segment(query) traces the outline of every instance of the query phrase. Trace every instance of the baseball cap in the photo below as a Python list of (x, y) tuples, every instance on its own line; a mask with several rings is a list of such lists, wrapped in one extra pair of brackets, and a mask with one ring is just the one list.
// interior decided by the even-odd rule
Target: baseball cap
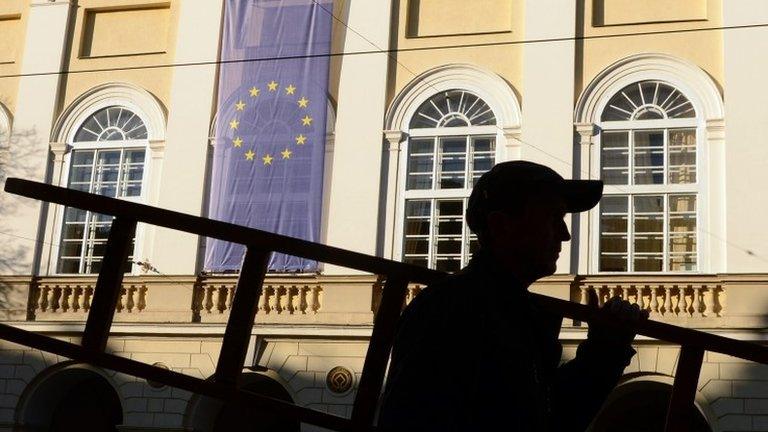
[(488, 214), (493, 211), (507, 209), (524, 205), (531, 198), (542, 193), (553, 193), (561, 196), (564, 200), (567, 212), (572, 213), (585, 211), (594, 207), (602, 197), (603, 182), (598, 180), (567, 180), (550, 168), (530, 161), (517, 160), (499, 163), (485, 173), (476, 181), (469, 199), (466, 211), (466, 220), (469, 227), (476, 234), (484, 228)]

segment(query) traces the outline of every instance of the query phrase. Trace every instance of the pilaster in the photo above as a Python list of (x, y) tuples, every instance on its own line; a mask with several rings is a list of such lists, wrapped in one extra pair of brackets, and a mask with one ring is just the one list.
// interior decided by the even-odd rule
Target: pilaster
[(398, 258), (394, 256), (395, 234), (396, 219), (399, 209), (399, 201), (398, 197), (399, 183), (399, 164), (402, 144), (407, 138), (407, 134), (398, 130), (388, 130), (384, 132), (384, 143), (387, 160), (386, 199), (386, 208), (383, 253), (385, 258), (394, 259)]

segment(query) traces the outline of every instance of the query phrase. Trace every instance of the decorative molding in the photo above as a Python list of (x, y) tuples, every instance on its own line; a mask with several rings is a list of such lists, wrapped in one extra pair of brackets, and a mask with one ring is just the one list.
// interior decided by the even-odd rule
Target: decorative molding
[(625, 86), (642, 80), (658, 80), (666, 82), (682, 91), (692, 102), (700, 119), (724, 119), (724, 108), (722, 96), (716, 84), (705, 71), (693, 63), (669, 55), (657, 53), (644, 53), (627, 57), (612, 64), (596, 76), (584, 90), (577, 103), (575, 113), (575, 123), (599, 123), (600, 116), (610, 98)]
[(132, 84), (115, 82), (99, 85), (89, 90), (73, 101), (62, 113), (56, 122), (52, 131), (51, 142), (72, 142), (78, 127), (91, 115), (102, 108), (118, 105), (132, 110), (140, 117), (147, 127), (149, 141), (165, 140), (167, 120), (167, 113), (161, 102), (149, 92)]
[(594, 124), (590, 123), (575, 123), (574, 126), (576, 131), (580, 138), (579, 143), (582, 146), (586, 145), (588, 146), (593, 144), (593, 138), (596, 134), (598, 129)]
[(149, 148), (151, 152), (153, 158), (159, 158), (163, 157), (166, 146), (166, 140), (149, 140)]
[(384, 130), (384, 139), (389, 143), (388, 150), (391, 152), (397, 153), (401, 150), (401, 146), (402, 142), (406, 140), (409, 135), (399, 130)]
[(710, 144), (717, 142), (724, 142), (725, 138), (725, 120), (721, 118), (717, 119), (710, 119), (706, 121), (706, 125), (707, 137)]
[(49, 143), (50, 149), (54, 156), (54, 161), (59, 163), (63, 162), (65, 155), (71, 150), (71, 146), (66, 143), (56, 142)]
[(519, 99), (509, 84), (494, 72), (469, 64), (448, 64), (434, 68), (423, 73), (414, 79), (402, 89), (389, 108), (385, 118), (385, 126), (387, 130), (398, 130), (407, 131), (409, 120), (420, 105), (435, 94), (444, 91), (455, 89), (471, 91), (487, 103), (492, 109), (501, 128), (520, 127), (521, 123), (521, 113)]

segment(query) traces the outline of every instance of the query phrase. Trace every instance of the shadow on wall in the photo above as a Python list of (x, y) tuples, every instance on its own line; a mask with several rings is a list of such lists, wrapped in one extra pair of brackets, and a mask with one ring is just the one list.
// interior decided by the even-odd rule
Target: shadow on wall
[(92, 369), (78, 365), (71, 365), (44, 375), (36, 382), (30, 383), (17, 409), (17, 421), (24, 431), (57, 431), (72, 430), (73, 425), (82, 430), (105, 431), (103, 432), (117, 431), (117, 426), (123, 423), (123, 411), (119, 397), (114, 387), (105, 376)]
[[(288, 432), (297, 432), (301, 431), (300, 424), (297, 420), (278, 416), (273, 412), (261, 411), (246, 403), (234, 401), (225, 403), (217, 399), (201, 396), (194, 396), (188, 406), (186, 417), (185, 426), (195, 431), (208, 432), (253, 431)], [(295, 403), (290, 394), (280, 382), (266, 375), (258, 373), (244, 373), (241, 377), (241, 388), (287, 402)]]
[[(31, 272), (29, 257), (33, 255), (37, 243), (32, 234), (20, 232), (14, 222), (22, 206), (40, 206), (38, 202), (14, 198), (3, 191), (6, 178), (10, 176), (25, 178), (37, 177), (41, 163), (47, 163), (47, 159), (42, 162), (38, 143), (39, 137), (35, 130), (23, 131), (15, 131), (9, 138), (9, 132), (0, 126), (0, 320), (25, 319), (26, 304), (29, 290), (29, 276)], [(15, 277), (5, 277), (1, 275), (18, 275)], [(26, 276), (23, 280), (19, 275)]]
[[(589, 428), (587, 432), (609, 432), (613, 431), (632, 432), (663, 431), (665, 427), (666, 417), (672, 386), (666, 383), (650, 380), (646, 380), (641, 377), (635, 380), (621, 384), (613, 391)], [(700, 408), (696, 405), (691, 407), (690, 412), (685, 415), (689, 421), (688, 428), (689, 432), (714, 432)]]

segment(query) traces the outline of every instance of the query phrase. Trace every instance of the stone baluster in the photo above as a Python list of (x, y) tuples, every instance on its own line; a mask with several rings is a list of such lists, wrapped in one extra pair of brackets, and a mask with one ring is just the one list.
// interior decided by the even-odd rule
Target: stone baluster
[(292, 315), (296, 309), (296, 287), (293, 285), (286, 287), (287, 307), (287, 312)]
[(278, 297), (280, 294), (277, 287), (271, 286), (269, 288), (270, 293), (269, 300), (269, 309), (267, 309), (267, 313), (273, 312), (277, 313)]
[(621, 298), (626, 301), (629, 301), (630, 286), (624, 286), (620, 287)]
[(701, 285), (701, 296), (702, 306), (701, 317), (708, 317), (709, 313), (713, 308), (713, 300), (712, 291), (707, 285)]
[(258, 312), (265, 314), (268, 312), (268, 307), (269, 287), (267, 286), (263, 286), (261, 295), (259, 299), (258, 308)]
[(671, 302), (671, 289), (662, 285), (661, 284), (660, 288), (664, 294), (664, 314), (667, 315), (671, 313), (671, 307), (672, 309)]
[(699, 298), (700, 290), (698, 286), (688, 285), (692, 293), (692, 305), (691, 316), (699, 316), (701, 311), (700, 309), (701, 303)]
[(47, 310), (49, 306), (49, 298), (50, 292), (51, 290), (49, 286), (45, 286), (41, 288), (41, 292), (39, 304), (39, 309), (42, 311), (47, 311)]
[(314, 313), (318, 312), (320, 308), (319, 304), (320, 290), (320, 286), (313, 286), (308, 294), (308, 312)]
[(83, 289), (80, 285), (76, 285), (73, 289), (73, 294), (72, 304), (73, 312), (78, 312), (82, 307), (81, 303), (83, 296)]
[(616, 297), (617, 293), (617, 290), (620, 288), (617, 286), (611, 286), (609, 292), (609, 299), (612, 298)]
[(211, 285), (207, 285), (205, 288), (205, 295), (203, 307), (208, 314), (212, 313), (213, 305), (213, 292), (215, 288), (215, 287)]
[(136, 304), (136, 300), (135, 297), (137, 289), (135, 285), (132, 285), (126, 290), (127, 292), (126, 309), (128, 313), (132, 313)]
[(228, 290), (227, 295), (226, 310), (231, 310), (232, 304), (233, 299), (235, 294), (235, 289), (236, 289), (235, 285), (233, 285), (228, 287), (227, 292)]
[(688, 309), (688, 305), (687, 300), (685, 293), (685, 287), (679, 287), (676, 285), (674, 285), (678, 292), (678, 305), (677, 310), (679, 316), (687, 314)]
[(50, 303), (51, 311), (54, 312), (58, 312), (61, 308), (60, 299), (61, 301), (61, 287), (58, 285), (56, 285), (53, 290), (53, 293), (51, 297)]
[(89, 312), (91, 305), (91, 300), (93, 296), (93, 287), (89, 285), (84, 288), (84, 293), (83, 308), (85, 312)]
[(116, 306), (116, 310), (117, 312), (121, 312), (125, 309), (125, 305), (126, 289), (122, 286), (119, 291), (119, 295), (118, 300)]
[(659, 313), (659, 304), (657, 296), (657, 288), (655, 287), (650, 287), (646, 284), (646, 288), (650, 289), (650, 311), (653, 313)]
[(640, 310), (644, 310), (646, 307), (643, 296), (644, 293), (643, 288), (644, 287), (632, 285), (631, 288), (635, 291), (636, 295), (636, 303), (640, 309)]
[(71, 310), (71, 304), (70, 306), (71, 296), (71, 288), (67, 285), (61, 288), (62, 293), (61, 296), (61, 308), (62, 312), (67, 312)]
[(284, 313), (288, 311), (288, 294), (289, 296), (288, 290), (284, 285), (280, 285), (279, 288), (280, 295), (279, 300), (280, 298), (279, 305), (280, 305), (278, 313)]
[(146, 299), (147, 287), (143, 284), (139, 289), (139, 291), (137, 309), (139, 312), (143, 311), (146, 307)]

